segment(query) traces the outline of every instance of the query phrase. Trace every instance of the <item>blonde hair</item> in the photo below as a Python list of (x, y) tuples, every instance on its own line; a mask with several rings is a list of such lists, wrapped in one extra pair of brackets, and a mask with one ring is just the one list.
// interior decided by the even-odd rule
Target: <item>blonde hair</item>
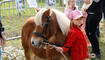
[(68, 8), (71, 0), (67, 0), (66, 7), (67, 8)]
[[(57, 20), (59, 26), (61, 30), (64, 35), (67, 35), (70, 27), (70, 21), (66, 15), (62, 12), (59, 11), (55, 9), (50, 9), (50, 12), (54, 11), (53, 12), (55, 13)], [(42, 17), (43, 13), (48, 9), (41, 9), (35, 16), (35, 24), (41, 26), (42, 24)], [(62, 16), (63, 16), (63, 17), (62, 18)]]
[[(70, 8), (70, 4), (71, 0), (67, 0), (66, 6), (65, 10), (66, 9)], [(75, 2), (75, 9), (77, 7)], [(76, 0), (74, 0), (74, 1), (75, 1)]]

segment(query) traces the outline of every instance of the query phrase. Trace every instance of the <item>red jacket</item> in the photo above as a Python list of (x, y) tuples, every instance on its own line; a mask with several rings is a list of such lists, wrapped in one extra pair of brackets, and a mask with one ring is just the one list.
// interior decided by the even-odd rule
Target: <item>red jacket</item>
[(83, 33), (77, 26), (73, 25), (70, 30), (68, 34), (67, 39), (64, 45), (65, 46), (70, 47), (68, 48), (62, 47), (64, 52), (66, 52), (70, 49), (71, 60), (82, 60), (87, 58), (88, 56), (88, 49), (86, 41), (87, 37), (86, 39), (86, 34)]

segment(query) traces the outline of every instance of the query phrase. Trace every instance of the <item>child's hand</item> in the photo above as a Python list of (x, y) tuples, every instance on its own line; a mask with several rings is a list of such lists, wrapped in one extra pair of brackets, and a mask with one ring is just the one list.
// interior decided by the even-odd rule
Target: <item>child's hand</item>
[(55, 49), (59, 52), (63, 52), (63, 49), (60, 47), (56, 47)]

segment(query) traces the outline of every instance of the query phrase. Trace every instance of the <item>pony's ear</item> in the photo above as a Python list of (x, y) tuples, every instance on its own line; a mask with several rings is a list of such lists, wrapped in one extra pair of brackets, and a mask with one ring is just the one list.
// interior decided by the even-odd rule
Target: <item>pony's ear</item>
[(50, 14), (50, 8), (48, 8), (45, 12), (45, 14)]
[(39, 12), (40, 10), (40, 8), (35, 8), (35, 12)]

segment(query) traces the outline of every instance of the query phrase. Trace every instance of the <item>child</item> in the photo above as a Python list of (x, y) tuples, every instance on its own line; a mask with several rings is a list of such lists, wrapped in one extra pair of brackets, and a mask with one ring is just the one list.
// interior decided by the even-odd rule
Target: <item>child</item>
[(75, 0), (67, 0), (67, 2), (66, 7), (64, 12), (69, 19), (71, 19), (69, 16), (69, 14), (73, 11), (78, 9), (75, 3)]
[(87, 56), (88, 58), (88, 52), (89, 54), (87, 45), (86, 41), (87, 37), (86, 36), (81, 29), (81, 27), (83, 23), (83, 15), (79, 10), (75, 10), (71, 12), (71, 16), (72, 16), (71, 20), (72, 22), (69, 33), (68, 32), (67, 40), (65, 42), (64, 46), (66, 46), (70, 48), (60, 47), (56, 47), (56, 50), (59, 52), (66, 52), (70, 50), (71, 60), (86, 60)]

